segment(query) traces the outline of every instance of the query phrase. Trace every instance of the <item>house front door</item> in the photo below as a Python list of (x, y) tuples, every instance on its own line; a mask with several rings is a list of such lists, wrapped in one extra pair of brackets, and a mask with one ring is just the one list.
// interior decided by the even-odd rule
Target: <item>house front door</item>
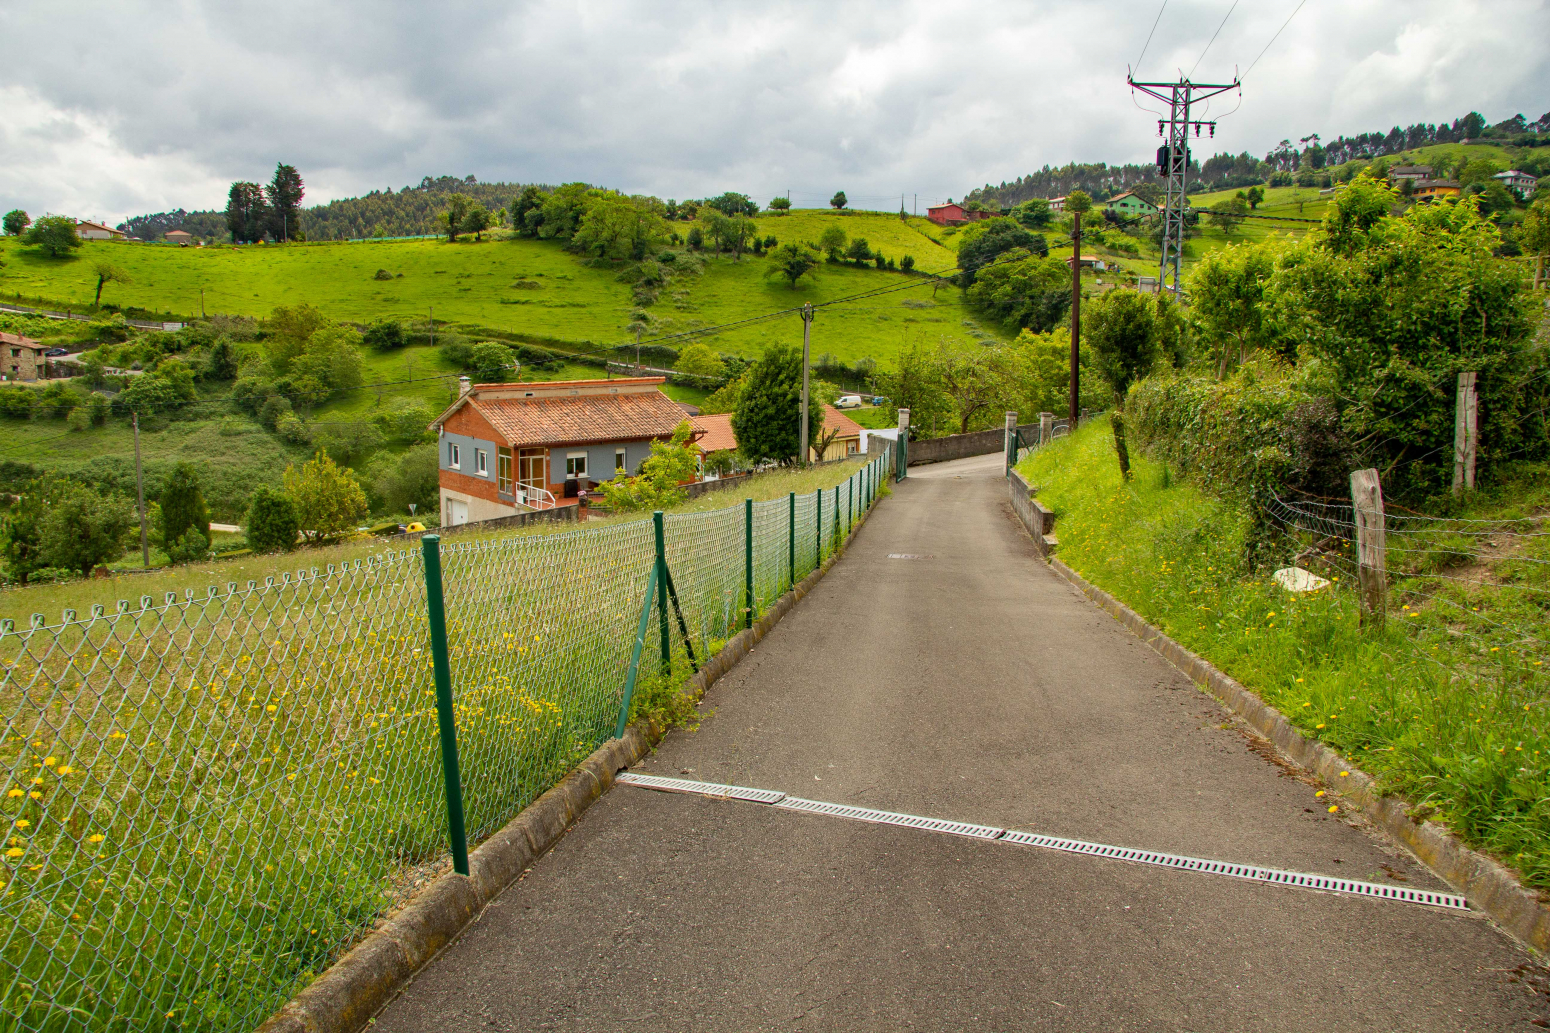
[(548, 452), (544, 449), (521, 449), (518, 455), (518, 482), (528, 487), (547, 490), (548, 480)]

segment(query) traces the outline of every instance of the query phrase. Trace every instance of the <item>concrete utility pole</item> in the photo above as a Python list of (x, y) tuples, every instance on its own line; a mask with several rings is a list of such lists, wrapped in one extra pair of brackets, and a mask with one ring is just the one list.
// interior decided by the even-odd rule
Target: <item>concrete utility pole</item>
[(1158, 290), (1160, 296), (1170, 263), (1174, 272), (1173, 292), (1177, 301), (1188, 202), (1186, 190), (1189, 161), (1188, 134), (1193, 124), (1197, 139), (1203, 126), (1208, 126), (1214, 139), (1215, 121), (1190, 120), (1190, 110), (1193, 104), (1233, 89), (1242, 89), (1237, 78), (1231, 84), (1200, 84), (1183, 77), (1174, 83), (1154, 82), (1144, 83), (1127, 76), (1127, 82), (1132, 88), (1170, 106), (1170, 116), (1158, 122), (1159, 136), (1166, 134), (1166, 143), (1157, 150), (1158, 175), (1164, 179), (1166, 199), (1162, 215), (1164, 232), (1161, 251)]
[(144, 498), (140, 443), (138, 421), (138, 412), (133, 412), (132, 417), (132, 423), (134, 432), (135, 466), (137, 489), (137, 493), (143, 566), (149, 568), (149, 562), (146, 519), (146, 511)]
[(800, 465), (806, 466), (809, 446), (809, 374), (810, 334), (814, 313), (810, 302), (804, 304), (800, 315), (804, 323), (802, 357), (802, 377), (800, 421)]

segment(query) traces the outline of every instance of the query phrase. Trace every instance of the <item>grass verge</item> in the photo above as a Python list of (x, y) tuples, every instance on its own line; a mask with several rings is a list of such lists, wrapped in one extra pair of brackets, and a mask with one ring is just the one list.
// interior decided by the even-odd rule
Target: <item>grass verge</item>
[[(1243, 543), (1251, 525), (1247, 512), (1172, 477), (1163, 465), (1139, 458), (1133, 482), (1121, 482), (1106, 422), (1094, 421), (1079, 433), (1029, 457), (1018, 469), (1056, 513), (1060, 559), (1179, 641), (1249, 687), (1309, 736), (1335, 747), (1376, 778), (1383, 792), (1403, 794), (1474, 846), (1489, 851), (1534, 887), (1550, 888), (1550, 696), (1543, 629), (1549, 537), (1536, 537), (1500, 562), (1491, 588), (1473, 588), (1434, 567), (1391, 571), (1390, 619), (1383, 628), (1361, 627), (1354, 586), (1337, 572), (1329, 589), (1298, 595), (1285, 592), (1267, 574), (1245, 569)], [(1521, 507), (1509, 490), (1480, 504), (1508, 511)]]

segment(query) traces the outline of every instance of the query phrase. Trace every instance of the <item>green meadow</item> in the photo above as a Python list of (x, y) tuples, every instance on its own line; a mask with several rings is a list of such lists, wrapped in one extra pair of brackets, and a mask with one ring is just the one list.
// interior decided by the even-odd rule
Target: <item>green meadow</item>
[[(352, 243), (185, 247), (88, 241), (72, 258), (49, 259), (11, 239), (0, 243), (0, 298), (90, 311), (96, 287), (94, 263), (107, 260), (127, 270), (133, 282), (107, 285), (103, 302), (176, 318), (211, 313), (263, 316), (279, 305), (313, 304), (334, 318), (364, 323), (382, 317), (438, 321), (475, 336), (481, 328), (582, 350), (630, 342), (633, 305), (630, 283), (620, 281), (616, 268), (569, 254), (557, 242), (522, 239), (498, 232), (481, 241), (431, 239)], [(871, 356), (885, 361), (919, 331), (932, 338), (969, 336), (958, 292), (929, 287), (922, 276), (826, 263), (792, 287), (768, 273), (766, 259), (747, 253), (740, 258), (708, 256), (702, 273), (675, 278), (650, 309), (653, 337), (669, 336), (812, 303), (818, 305), (883, 286), (920, 287), (827, 309), (814, 327), (814, 350), (850, 361)], [(815, 241), (832, 222), (893, 259), (913, 255), (921, 272), (951, 270), (956, 254), (921, 231), (927, 221), (880, 214), (799, 210), (784, 216), (766, 215), (757, 220), (760, 234), (785, 242)], [(715, 335), (715, 347), (753, 356), (771, 339), (792, 340), (801, 330), (795, 314), (784, 320), (737, 328)], [(426, 367), (435, 360), (423, 356), (403, 361), (404, 366)], [(903, 303), (917, 297), (929, 303), (921, 310)]]

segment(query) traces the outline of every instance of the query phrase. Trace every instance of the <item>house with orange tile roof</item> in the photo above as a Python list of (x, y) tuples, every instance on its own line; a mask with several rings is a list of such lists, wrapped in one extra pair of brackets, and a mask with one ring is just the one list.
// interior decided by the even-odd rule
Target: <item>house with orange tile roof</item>
[(15, 382), (20, 381), (35, 381), (45, 374), (47, 346), (22, 335), (0, 332), (0, 380)]
[[(814, 457), (816, 461), (831, 461), (861, 454), (862, 427), (831, 404), (824, 407), (824, 421), (821, 430), (825, 436), (831, 430), (837, 433), (822, 456)], [(694, 425), (702, 432), (695, 442), (705, 454), (726, 449), (736, 450), (738, 445), (731, 423), (731, 414), (703, 415), (693, 417)], [(812, 440), (814, 444), (820, 439), (820, 433), (812, 433)]]
[(463, 377), (460, 396), (429, 426), (438, 436), (441, 518), (444, 526), (498, 518), (530, 510), (578, 504), (580, 492), (623, 471), (632, 475), (649, 455), (652, 441), (670, 439), (679, 425), (691, 418), (660, 390), (661, 376), (604, 380), (471, 384)]

